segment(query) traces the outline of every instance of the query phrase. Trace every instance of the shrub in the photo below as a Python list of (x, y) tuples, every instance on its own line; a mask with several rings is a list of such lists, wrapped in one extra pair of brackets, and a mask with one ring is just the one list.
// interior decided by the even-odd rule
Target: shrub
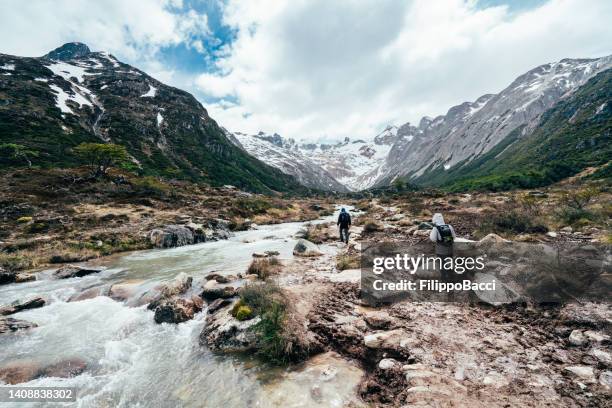
[(0, 254), (0, 266), (9, 271), (15, 271), (32, 268), (36, 266), (36, 262), (30, 257), (23, 256), (19, 255), (14, 255)]
[(329, 224), (315, 224), (309, 223), (298, 233), (299, 237), (307, 240), (312, 242), (316, 244), (320, 244), (330, 239), (328, 232)]
[(247, 274), (253, 274), (257, 275), (260, 279), (265, 280), (274, 274), (278, 272), (278, 266), (280, 265), (280, 261), (275, 257), (268, 257), (266, 258), (257, 258), (252, 261), (247, 270)]
[(501, 211), (490, 218), (483, 223), (481, 231), (485, 232), (506, 233), (512, 233), (516, 234), (527, 233), (544, 233), (548, 231), (548, 228), (543, 224), (535, 222), (532, 217), (528, 216), (525, 212), (517, 210), (510, 210), (508, 211)]
[(360, 258), (356, 256), (353, 256), (346, 254), (339, 256), (336, 263), (336, 266), (338, 270), (356, 269), (360, 267)]
[(249, 319), (253, 317), (253, 313), (252, 309), (248, 306), (244, 305), (239, 307), (235, 315), (236, 319), (240, 321), (248, 320)]
[(369, 233), (383, 230), (383, 226), (380, 222), (373, 220), (367, 220), (365, 221), (364, 222), (363, 231), (367, 233)]
[(125, 165), (128, 161), (129, 156), (125, 147), (120, 145), (109, 143), (82, 143), (74, 148), (74, 153), (82, 160), (92, 168), (92, 176), (99, 177), (107, 174), (109, 167)]

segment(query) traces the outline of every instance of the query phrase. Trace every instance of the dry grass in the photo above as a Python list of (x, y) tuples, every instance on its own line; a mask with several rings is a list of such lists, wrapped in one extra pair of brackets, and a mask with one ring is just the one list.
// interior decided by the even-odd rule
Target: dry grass
[(265, 258), (257, 258), (252, 261), (247, 270), (247, 274), (253, 274), (257, 275), (259, 279), (266, 280), (271, 276), (280, 273), (281, 264), (277, 257), (267, 257)]
[(337, 257), (336, 265), (337, 269), (341, 271), (349, 269), (356, 269), (360, 268), (360, 258), (358, 255), (342, 254)]

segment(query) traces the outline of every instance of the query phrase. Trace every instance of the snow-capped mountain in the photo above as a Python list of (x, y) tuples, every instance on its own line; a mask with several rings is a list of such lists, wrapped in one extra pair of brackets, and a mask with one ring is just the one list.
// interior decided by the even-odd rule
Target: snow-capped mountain
[(238, 132), (232, 134), (227, 132), (230, 140), (250, 154), (269, 165), (277, 168), (285, 173), (293, 176), (303, 185), (312, 188), (327, 191), (345, 192), (349, 190), (334, 178), (329, 172), (302, 152), (292, 139), (284, 139), (279, 134), (267, 135), (260, 131), (257, 135), (249, 135)]
[(346, 139), (334, 144), (327, 144), (298, 142), (290, 138), (284, 138), (277, 134), (270, 135), (260, 132), (256, 135), (249, 135), (237, 132), (229, 135), (230, 139), (242, 147), (249, 153), (268, 164), (278, 168), (284, 172), (294, 176), (305, 186), (330, 191), (355, 191), (365, 189), (373, 185), (379, 175), (375, 171), (380, 168), (387, 157), (392, 145), (398, 140), (398, 129), (394, 126), (388, 126), (384, 131), (377, 135), (371, 141)]
[(499, 94), (482, 96), (472, 103), (468, 102), (451, 108), (446, 114), (435, 118), (423, 117), (417, 127), (407, 123), (399, 128), (397, 140), (381, 168), (372, 171), (369, 177), (374, 177), (378, 174), (375, 184), (382, 185), (390, 183), (398, 176), (405, 176), (425, 182), (429, 173), (438, 170), (445, 170), (466, 164), (492, 149), (520, 125), (527, 125), (522, 131), (527, 134), (537, 125), (540, 115), (563, 98), (568, 96), (596, 74), (612, 66), (612, 56), (595, 59), (565, 59), (558, 62), (542, 65), (520, 76)]

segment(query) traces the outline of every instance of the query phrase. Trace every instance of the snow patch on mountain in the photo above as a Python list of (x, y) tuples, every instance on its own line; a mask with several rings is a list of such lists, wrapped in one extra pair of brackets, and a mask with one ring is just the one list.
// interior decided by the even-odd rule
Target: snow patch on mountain
[(147, 92), (146, 93), (141, 95), (141, 97), (155, 97), (157, 89), (153, 86), (149, 84), (149, 88)]

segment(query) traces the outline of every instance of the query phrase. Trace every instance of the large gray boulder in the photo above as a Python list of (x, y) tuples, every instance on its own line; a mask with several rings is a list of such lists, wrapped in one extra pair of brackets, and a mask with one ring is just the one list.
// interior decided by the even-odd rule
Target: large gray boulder
[(261, 320), (259, 316), (249, 320), (240, 321), (235, 318), (225, 309), (221, 309), (216, 313), (208, 315), (205, 326), (200, 335), (200, 343), (207, 346), (211, 350), (219, 352), (244, 352), (253, 350), (258, 348), (259, 344), (259, 339), (252, 327), (258, 324)]
[(154, 319), (157, 324), (165, 323), (171, 323), (178, 324), (193, 319), (196, 313), (200, 312), (202, 310), (203, 302), (201, 298), (197, 296), (193, 296), (191, 299), (176, 298), (165, 300), (159, 303), (155, 310)]
[(160, 229), (155, 229), (150, 232), (149, 237), (150, 240), (153, 245), (159, 248), (169, 248), (195, 244), (195, 239), (193, 231), (185, 225), (168, 225)]
[(296, 256), (308, 257), (312, 257), (321, 256), (322, 253), (317, 246), (313, 243), (307, 240), (303, 239), (299, 239), (294, 248), (293, 253)]
[(102, 271), (102, 269), (92, 268), (88, 268), (72, 265), (64, 265), (53, 273), (53, 276), (58, 279), (65, 279), (79, 277), (83, 277), (94, 273), (98, 273)]

